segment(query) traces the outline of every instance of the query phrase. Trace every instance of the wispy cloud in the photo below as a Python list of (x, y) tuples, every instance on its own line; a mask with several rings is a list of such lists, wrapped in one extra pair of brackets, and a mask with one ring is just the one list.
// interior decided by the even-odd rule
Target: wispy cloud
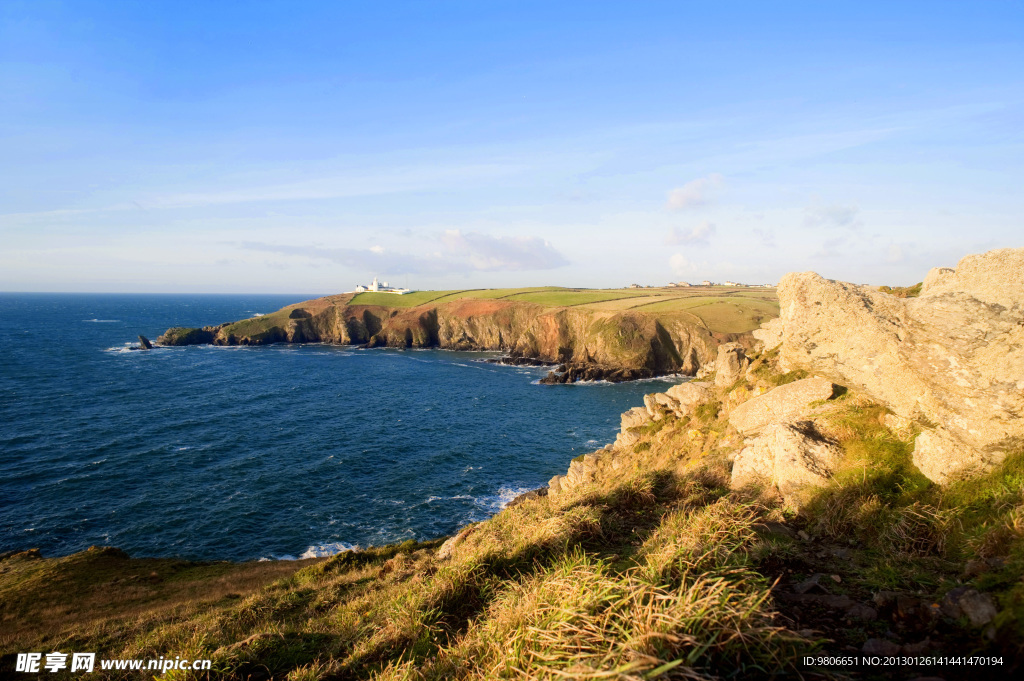
[(668, 192), (667, 207), (672, 210), (682, 210), (707, 204), (713, 200), (724, 183), (723, 175), (713, 173), (705, 177), (698, 178)]
[(546, 240), (536, 237), (495, 237), (480, 233), (449, 230), (442, 235), (441, 241), (450, 252), (468, 259), (474, 269), (482, 271), (509, 271), (554, 269), (568, 264), (567, 260)]
[(813, 258), (836, 258), (848, 252), (849, 244), (848, 240), (843, 237), (838, 237), (825, 240), (818, 249), (810, 256)]
[(812, 228), (818, 227), (835, 228), (846, 228), (855, 229), (860, 227), (863, 223), (860, 218), (860, 208), (855, 205), (846, 206), (837, 204), (823, 206), (809, 207), (805, 208), (804, 226)]
[(311, 178), (303, 181), (257, 186), (245, 186), (222, 191), (173, 194), (138, 200), (143, 207), (150, 208), (174, 208), (277, 201), (319, 200), (445, 189), (490, 179), (512, 175), (528, 169), (529, 165), (518, 163), (477, 163), (467, 164), (416, 166), (398, 168), (382, 173), (369, 173)]
[(775, 232), (770, 229), (753, 228), (753, 233), (759, 237), (763, 246), (767, 248), (776, 248), (777, 246), (775, 239)]
[(666, 239), (666, 244), (682, 244), (694, 246), (708, 246), (710, 242), (710, 237), (716, 232), (716, 228), (714, 224), (708, 221), (702, 221), (701, 223), (689, 230), (683, 230), (677, 226), (673, 227), (669, 235)]
[(240, 248), (327, 261), (355, 269), (391, 274), (449, 274), (462, 271), (520, 271), (553, 269), (570, 264), (548, 241), (537, 237), (497, 237), (475, 232), (451, 230), (443, 233), (439, 239), (440, 251), (417, 254), (395, 251), (376, 245), (366, 249), (338, 248), (319, 246), (303, 246), (246, 241), (235, 244)]

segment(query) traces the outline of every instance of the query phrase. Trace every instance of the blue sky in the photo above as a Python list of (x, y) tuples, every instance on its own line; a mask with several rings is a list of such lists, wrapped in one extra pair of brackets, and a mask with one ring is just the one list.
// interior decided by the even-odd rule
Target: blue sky
[(909, 284), (969, 253), (1024, 244), (1024, 3), (502, 2), (20, 2), (0, 3), (0, 291), (329, 292), (349, 289), (375, 275), (417, 288), (553, 285), (600, 287), (701, 279), (773, 282), (790, 270), (814, 270), (828, 277), (866, 283)]

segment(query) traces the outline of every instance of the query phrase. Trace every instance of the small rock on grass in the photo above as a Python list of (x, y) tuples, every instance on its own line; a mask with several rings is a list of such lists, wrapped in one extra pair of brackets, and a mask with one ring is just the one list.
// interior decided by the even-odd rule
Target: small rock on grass
[(886, 639), (870, 638), (862, 645), (862, 652), (867, 655), (884, 657), (897, 655), (900, 651), (900, 645)]

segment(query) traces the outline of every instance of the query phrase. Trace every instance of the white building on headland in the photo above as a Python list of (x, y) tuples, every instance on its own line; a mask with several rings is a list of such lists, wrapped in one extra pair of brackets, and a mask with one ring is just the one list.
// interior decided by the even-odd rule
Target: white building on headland
[(391, 293), (399, 295), (402, 295), (413, 292), (411, 290), (406, 288), (390, 287), (388, 281), (380, 282), (376, 276), (369, 286), (359, 285), (355, 288), (355, 292), (378, 292)]

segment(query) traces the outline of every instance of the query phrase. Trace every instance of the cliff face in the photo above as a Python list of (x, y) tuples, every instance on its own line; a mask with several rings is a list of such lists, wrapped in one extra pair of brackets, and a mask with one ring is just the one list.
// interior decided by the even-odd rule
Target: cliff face
[(610, 375), (631, 378), (678, 372), (691, 375), (712, 359), (719, 343), (734, 337), (726, 334), (715, 334), (697, 320), (680, 315), (650, 315), (638, 312), (606, 312), (569, 307), (551, 308), (520, 301), (462, 299), (442, 304), (400, 308), (349, 304), (351, 296), (336, 296), (299, 303), (263, 317), (201, 329), (170, 329), (157, 341), (165, 345), (205, 344), (234, 345), (316, 342), (365, 345), (371, 347), (422, 348), (505, 351), (516, 357), (527, 357), (565, 365), (565, 374), (573, 374), (574, 368), (595, 366)]

